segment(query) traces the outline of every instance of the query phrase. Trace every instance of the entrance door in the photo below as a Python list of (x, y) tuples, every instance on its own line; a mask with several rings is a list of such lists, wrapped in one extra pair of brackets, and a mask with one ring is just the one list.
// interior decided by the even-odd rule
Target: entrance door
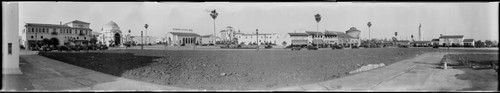
[(117, 32), (114, 36), (115, 43), (114, 41), (115, 45), (119, 45), (121, 40), (120, 34), (118, 33)]

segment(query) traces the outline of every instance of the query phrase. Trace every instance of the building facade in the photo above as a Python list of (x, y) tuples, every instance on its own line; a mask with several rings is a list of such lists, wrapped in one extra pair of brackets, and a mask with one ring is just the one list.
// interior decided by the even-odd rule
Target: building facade
[(358, 46), (361, 44), (361, 40), (359, 38), (360, 31), (353, 27), (352, 27), (344, 33), (343, 32), (333, 31), (329, 31), (325, 30), (324, 32), (316, 31), (305, 31), (305, 33), (288, 33), (289, 36), (291, 40), (291, 44), (296, 45), (305, 45), (309, 44), (320, 45), (341, 45)]
[(235, 33), (235, 37), (237, 42), (237, 44), (247, 44), (245, 45), (254, 44), (262, 45), (265, 44), (271, 44), (282, 45), (283, 42), (289, 42), (289, 40), (287, 40), (287, 36), (281, 35), (282, 34), (272, 33), (257, 33), (259, 34), (251, 33), (252, 34), (244, 33)]
[(178, 46), (182, 44), (188, 45), (192, 45), (201, 44), (202, 40), (199, 34), (190, 32), (168, 32), (166, 36), (167, 44), (173, 46)]
[(74, 41), (76, 45), (77, 44), (87, 44), (90, 39), (91, 39), (92, 35), (92, 31), (89, 27), (90, 23), (85, 22), (77, 20), (62, 24), (46, 24), (30, 23), (26, 23), (25, 28), (25, 29), (22, 33), (22, 38), (23, 45), (27, 47), (28, 48), (32, 48), (38, 46), (36, 43), (37, 41), (40, 42), (45, 39), (49, 40), (52, 42), (57, 42), (57, 45), (69, 44), (69, 41)]
[(124, 36), (121, 31), (119, 26), (115, 22), (111, 21), (107, 23), (101, 28), (101, 33), (98, 37), (98, 42), (100, 42), (100, 43), (108, 46), (111, 45), (116, 45), (114, 46), (121, 45), (123, 42)]
[(229, 26), (227, 27), (223, 30), (220, 31), (220, 37), (221, 41), (230, 41), (234, 39), (236, 31), (232, 28), (234, 27)]
[(474, 47), (475, 42), (474, 39), (464, 39), (463, 42), (463, 46), (466, 47)]
[(441, 44), (443, 46), (461, 46), (463, 43), (464, 35), (440, 35), (439, 40), (439, 44)]

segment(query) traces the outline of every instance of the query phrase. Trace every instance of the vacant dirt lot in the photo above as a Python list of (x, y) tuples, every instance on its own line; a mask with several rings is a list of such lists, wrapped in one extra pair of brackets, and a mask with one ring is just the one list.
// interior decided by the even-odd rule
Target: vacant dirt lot
[[(464, 68), (459, 69), (462, 70), (466, 73), (456, 75), (457, 78), (464, 80), (468, 80), (472, 85), (472, 87), (464, 89), (462, 90), (471, 91), (493, 91), (498, 90), (498, 72), (492, 69), (480, 69)], [(444, 57), (453, 60), (459, 64), (457, 65), (464, 65), (468, 66), (473, 65), (491, 65), (491, 63), (493, 63), (498, 64), (498, 54), (449, 54)]]
[(413, 57), (426, 52), (443, 51), (443, 50), (428, 48), (379, 48), (377, 49), (354, 49), (332, 50), (301, 51), (279, 50), (263, 50), (259, 51), (251, 50), (125, 50), (111, 50), (99, 52), (92, 52), (88, 53), (82, 52), (57, 52), (41, 53), (41, 55), (68, 63), (102, 72), (131, 79), (160, 84), (187, 88), (215, 90), (237, 89), (235, 90), (272, 89), (282, 87), (306, 84), (324, 81), (332, 79), (347, 76), (346, 72), (357, 69), (359, 64), (362, 65), (374, 63), (382, 63), (389, 65), (395, 62)]

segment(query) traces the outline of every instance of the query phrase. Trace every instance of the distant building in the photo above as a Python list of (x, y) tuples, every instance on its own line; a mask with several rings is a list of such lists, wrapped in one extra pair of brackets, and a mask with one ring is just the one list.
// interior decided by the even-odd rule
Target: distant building
[(440, 39), (432, 39), (431, 41), (432, 45), (440, 45), (439, 42)]
[(72, 40), (77, 44), (87, 44), (90, 39), (92, 36), (92, 31), (89, 27), (90, 23), (85, 22), (77, 20), (62, 24), (63, 23), (58, 24), (48, 24), (30, 23), (26, 23), (25, 27), (25, 31), (23, 31), (22, 38), (22, 44), (29, 48), (35, 47), (35, 41), (42, 41), (43, 39), (47, 39), (51, 40), (58, 41), (58, 45), (62, 45)]
[(464, 39), (463, 42), (463, 46), (466, 47), (474, 47), (474, 43), (475, 43), (474, 39)]
[[(244, 33), (235, 33), (235, 37), (237, 41), (238, 44), (251, 44), (255, 43), (259, 45), (266, 44), (272, 44), (281, 45), (282, 42), (286, 42), (286, 41), (285, 37), (280, 34), (274, 33), (257, 33), (259, 34), (251, 33), (252, 34)], [(258, 37), (258, 42), (257, 40)]]
[(309, 44), (310, 41), (308, 40), (312, 40), (312, 38), (308, 36), (310, 35), (306, 33), (288, 33), (291, 40), (291, 45), (305, 45)]
[(409, 43), (411, 44), (411, 45), (419, 47), (424, 46), (428, 46), (432, 45), (432, 42), (430, 41), (414, 41)]
[(107, 23), (106, 23), (104, 27), (102, 28), (100, 33), (101, 33), (98, 37), (98, 42), (100, 42), (100, 43), (108, 46), (109, 45), (120, 45), (122, 44), (124, 40), (123, 39), (124, 35), (123, 35), (121, 30), (120, 29), (120, 28), (115, 22), (111, 21)]
[(441, 46), (461, 46), (463, 43), (464, 35), (440, 35), (439, 39), (439, 43), (443, 45)]
[(168, 32), (166, 36), (168, 45), (177, 46), (181, 45), (182, 44), (189, 45), (193, 45), (202, 43), (202, 40), (199, 34), (190, 32)]
[(221, 36), (220, 34), (220, 37), (221, 41), (230, 41), (234, 39), (235, 37), (236, 30), (235, 32), (233, 28), (234, 27), (229, 26), (227, 27), (225, 28), (227, 29), (220, 31)]
[(329, 31), (325, 30), (324, 32), (316, 31), (305, 31), (305, 33), (288, 33), (290, 37), (291, 41), (293, 45), (299, 45), (314, 44), (319, 45), (323, 44), (330, 45), (338, 44), (354, 46), (358, 46), (361, 44), (361, 40), (359, 38), (360, 31), (355, 28), (356, 27), (351, 27), (350, 29), (345, 32), (347, 33), (336, 31)]
[(217, 38), (213, 35), (204, 35), (202, 36), (201, 37), (201, 44), (214, 44), (216, 43), (212, 41), (215, 41), (213, 40)]
[(153, 44), (158, 42), (157, 38), (158, 40), (158, 37), (148, 36), (142, 36), (142, 40), (141, 41), (141, 36), (130, 36), (126, 37), (128, 39), (124, 39), (123, 43), (124, 42), (132, 42), (136, 44), (144, 44), (142, 43), (146, 44), (146, 41), (148, 45), (149, 43)]

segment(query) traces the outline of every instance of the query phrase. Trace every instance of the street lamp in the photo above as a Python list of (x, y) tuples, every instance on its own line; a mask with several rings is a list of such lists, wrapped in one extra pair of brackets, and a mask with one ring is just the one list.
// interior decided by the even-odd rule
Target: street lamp
[(215, 19), (217, 18), (218, 14), (215, 9), (212, 11), (211, 11), (210, 15), (213, 19), (214, 31), (212, 40), (214, 41), (212, 43), (216, 44), (215, 43), (215, 36), (216, 32)]

